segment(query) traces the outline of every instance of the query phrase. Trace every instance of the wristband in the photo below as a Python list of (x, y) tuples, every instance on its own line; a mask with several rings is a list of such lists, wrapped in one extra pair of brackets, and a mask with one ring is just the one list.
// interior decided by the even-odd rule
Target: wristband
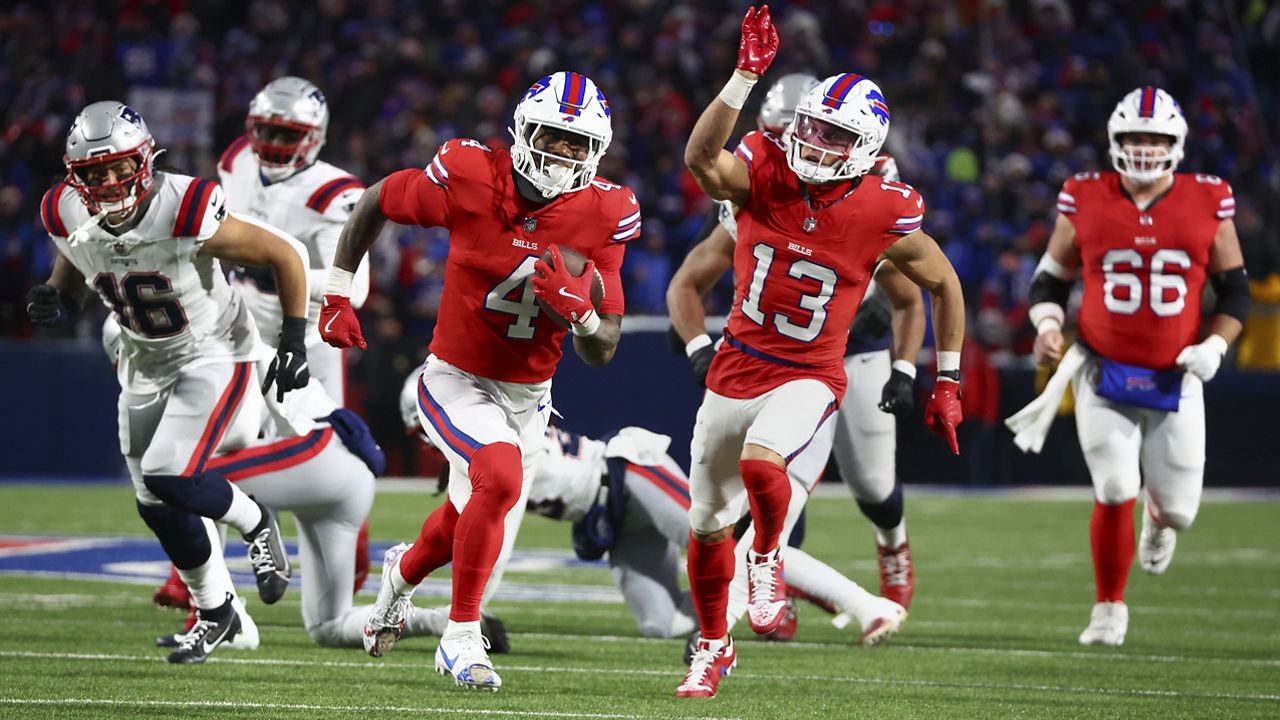
[(593, 309), (586, 314), (581, 321), (571, 324), (571, 330), (574, 335), (582, 337), (593, 335), (598, 329), (601, 323), (599, 316)]
[(334, 294), (346, 297), (350, 297), (350, 290), (353, 279), (353, 273), (338, 267), (335, 265), (330, 268), (324, 291), (325, 294)]
[(916, 377), (917, 372), (915, 364), (904, 359), (893, 360), (892, 369), (902, 373), (914, 380)]
[(1052, 330), (1061, 330), (1065, 316), (1062, 306), (1052, 301), (1038, 302), (1029, 309), (1029, 319), (1038, 334)]
[(725, 104), (736, 110), (741, 110), (745, 104), (746, 100), (757, 80), (749, 80), (741, 74), (735, 71), (720, 92), (719, 97)]
[(711, 345), (712, 341), (709, 335), (704, 333), (695, 337), (686, 344), (685, 348), (685, 352), (688, 357), (692, 357), (695, 353), (703, 348)]
[(1224, 356), (1229, 346), (1226, 340), (1222, 336), (1215, 334), (1211, 334), (1200, 344), (1203, 346), (1214, 351), (1220, 356)]
[(937, 353), (937, 367), (939, 375), (945, 372), (954, 371), (958, 373), (960, 369), (960, 359), (961, 353), (958, 351), (945, 351), (939, 350)]

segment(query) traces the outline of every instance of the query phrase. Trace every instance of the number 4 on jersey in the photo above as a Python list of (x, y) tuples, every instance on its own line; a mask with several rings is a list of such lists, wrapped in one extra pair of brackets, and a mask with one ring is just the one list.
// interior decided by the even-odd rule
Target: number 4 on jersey
[[(537, 260), (537, 256), (527, 256), (509, 275), (490, 290), (486, 297), (484, 306), (487, 310), (515, 316), (515, 320), (508, 327), (506, 333), (507, 338), (526, 340), (532, 338), (536, 329), (533, 322), (540, 313), (540, 308), (536, 301), (533, 289), (532, 278)], [(514, 300), (509, 298), (516, 290), (520, 291), (519, 300)]]

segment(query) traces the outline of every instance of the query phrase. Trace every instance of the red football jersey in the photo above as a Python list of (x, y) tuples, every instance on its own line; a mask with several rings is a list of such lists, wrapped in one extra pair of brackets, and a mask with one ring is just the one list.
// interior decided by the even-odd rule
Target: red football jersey
[(1169, 190), (1144, 211), (1137, 208), (1122, 187), (1118, 173), (1081, 173), (1066, 182), (1058, 198), (1058, 209), (1072, 222), (1081, 259), (1084, 293), (1079, 318), (1081, 339), (1094, 351), (1118, 362), (1154, 369), (1172, 368), (1181, 349), (1199, 341), (1202, 294), (1215, 235), (1221, 221), (1234, 216), (1235, 203), (1230, 185), (1216, 176), (1177, 173)]
[(543, 382), (554, 375), (566, 329), (547, 317), (535, 300), (532, 285), (533, 266), (549, 244), (570, 248), (593, 260), (604, 282), (605, 294), (600, 313), (623, 315), (624, 303), (620, 274), (626, 242), (639, 236), (641, 223), (638, 204), (631, 190), (598, 177), (583, 190), (561, 196), (542, 206), (522, 198), (515, 187), (511, 156), (505, 149), (491, 149), (475, 140), (457, 139), (445, 143), (425, 170), (401, 170), (384, 179), (379, 198), (380, 208), (389, 219), (398, 223), (449, 228), (450, 243), (437, 322), (430, 348), (432, 353), (463, 370), (494, 380), (525, 383)]
[(734, 253), (735, 301), (726, 326), (726, 342), (716, 356), (708, 373), (708, 388), (732, 399), (755, 397), (793, 379), (814, 378), (827, 384), (839, 402), (847, 383), (843, 360), (848, 331), (871, 278), (878, 256), (898, 239), (921, 228), (924, 210), (924, 200), (911, 186), (867, 175), (842, 199), (850, 184), (824, 189), (820, 209), (811, 210), (795, 174), (790, 170), (778, 138), (766, 133), (748, 133), (735, 152), (748, 164), (751, 181), (750, 198), (737, 214), (738, 236)]

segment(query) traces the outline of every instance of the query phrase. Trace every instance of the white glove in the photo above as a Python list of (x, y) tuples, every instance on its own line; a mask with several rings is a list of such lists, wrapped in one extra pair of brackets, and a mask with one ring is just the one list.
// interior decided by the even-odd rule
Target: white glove
[(1180, 367), (1194, 375), (1204, 382), (1210, 381), (1216, 374), (1228, 347), (1226, 340), (1219, 335), (1211, 334), (1201, 343), (1185, 347), (1178, 355), (1175, 362)]

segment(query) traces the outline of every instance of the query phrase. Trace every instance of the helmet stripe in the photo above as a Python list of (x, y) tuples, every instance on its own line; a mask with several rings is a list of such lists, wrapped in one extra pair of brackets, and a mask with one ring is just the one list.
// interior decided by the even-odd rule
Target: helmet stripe
[(853, 86), (862, 80), (862, 76), (852, 73), (845, 73), (835, 82), (827, 92), (823, 101), (823, 105), (835, 109), (840, 109), (846, 97)]
[(565, 86), (561, 101), (560, 113), (578, 116), (585, 105), (585, 97), (586, 85), (585, 78), (576, 72), (567, 72)]
[(1139, 117), (1148, 118), (1152, 117), (1154, 113), (1155, 97), (1156, 97), (1155, 88), (1151, 86), (1145, 86), (1142, 90), (1139, 111)]

